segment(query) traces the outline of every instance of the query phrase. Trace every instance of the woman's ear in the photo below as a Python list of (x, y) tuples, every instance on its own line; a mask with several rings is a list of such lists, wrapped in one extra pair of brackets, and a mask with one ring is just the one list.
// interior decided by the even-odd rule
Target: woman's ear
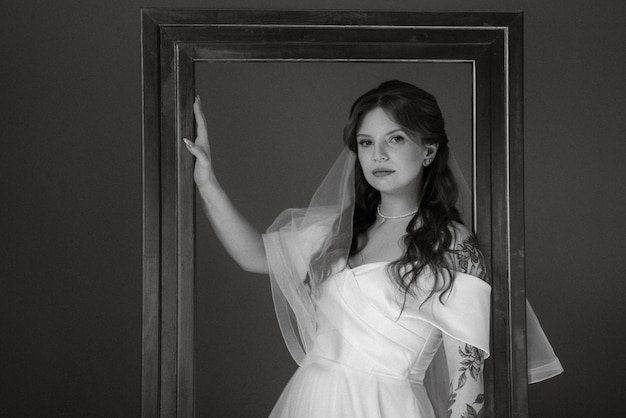
[(437, 152), (438, 148), (438, 144), (434, 143), (430, 144), (427, 144), (425, 145), (427, 154), (426, 153), (426, 158), (431, 158), (432, 160), (435, 156)]
[(426, 149), (424, 156), (424, 160), (423, 164), (424, 166), (428, 166), (434, 159), (436, 155), (438, 148), (438, 144), (434, 143), (430, 143), (432, 144), (426, 144), (424, 145)]

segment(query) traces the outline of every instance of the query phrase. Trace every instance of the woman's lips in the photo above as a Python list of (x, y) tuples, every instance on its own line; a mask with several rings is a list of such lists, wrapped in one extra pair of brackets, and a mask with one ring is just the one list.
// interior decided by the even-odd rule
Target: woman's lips
[(395, 170), (375, 170), (371, 173), (376, 177), (381, 177), (389, 175), (395, 172), (393, 171)]

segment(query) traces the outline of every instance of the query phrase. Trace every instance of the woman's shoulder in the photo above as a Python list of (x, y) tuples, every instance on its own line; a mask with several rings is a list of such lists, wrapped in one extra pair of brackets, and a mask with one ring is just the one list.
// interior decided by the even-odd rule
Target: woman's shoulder
[(470, 230), (470, 229), (463, 224), (455, 221), (451, 221), (448, 228), (451, 233), (453, 238), (453, 242), (458, 242), (466, 240), (475, 236)]
[(452, 266), (455, 271), (471, 275), (488, 282), (488, 277), (483, 256), (475, 236), (465, 225), (457, 222), (452, 222), (449, 227), (452, 237), (452, 241), (450, 247), (450, 251)]

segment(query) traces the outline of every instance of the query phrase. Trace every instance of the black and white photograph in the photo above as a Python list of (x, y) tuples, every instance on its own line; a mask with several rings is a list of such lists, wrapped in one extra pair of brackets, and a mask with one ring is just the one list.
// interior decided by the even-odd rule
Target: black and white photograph
[(622, 414), (626, 306), (624, 277), (626, 174), (622, 160), (626, 152), (625, 5), (616, 1), (561, 4), (537, 1), (334, 1), (287, 0), (61, 2), (15, 2), (1, 15), (3, 151), (0, 155), (0, 218), (1, 417), (212, 417), (327, 418), (614, 417)]

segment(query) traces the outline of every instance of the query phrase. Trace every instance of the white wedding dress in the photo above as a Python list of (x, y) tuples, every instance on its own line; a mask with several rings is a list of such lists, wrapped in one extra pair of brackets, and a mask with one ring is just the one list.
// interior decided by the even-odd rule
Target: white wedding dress
[[(424, 384), (425, 373), (445, 339), (455, 350), (468, 344), (481, 350), (487, 355), (489, 340), (489, 325), (490, 286), (479, 278), (467, 274), (457, 273), (453, 289), (442, 305), (438, 293), (427, 299), (428, 292), (408, 299), (402, 310), (403, 299), (396, 283), (388, 278), (385, 272), (386, 262), (364, 264), (353, 269), (348, 267), (328, 278), (321, 287), (319, 295), (315, 298), (317, 330), (314, 345), (284, 390), (270, 416), (286, 418), (375, 418), (434, 418), (435, 414)], [(422, 283), (428, 283), (427, 278), (422, 277)]]
[[(447, 418), (451, 409), (454, 417), (478, 415), (484, 404), (482, 373), (483, 360), (489, 355), (490, 286), (480, 278), (485, 276), (480, 253), (464, 236), (455, 236), (455, 244), (469, 244), (458, 248), (455, 281), (449, 292), (430, 294), (434, 281), (430, 271), (425, 268), (417, 282), (418, 287), (414, 296), (408, 295), (406, 300), (398, 285), (386, 272), (387, 262), (368, 263), (354, 268), (346, 266), (352, 238), (353, 220), (355, 155), (345, 148), (305, 209), (288, 209), (281, 213), (263, 236), (276, 314), (286, 345), (299, 367), (276, 403), (269, 418)], [(536, 318), (529, 307), (528, 324), (529, 383), (557, 375), (562, 369)]]

